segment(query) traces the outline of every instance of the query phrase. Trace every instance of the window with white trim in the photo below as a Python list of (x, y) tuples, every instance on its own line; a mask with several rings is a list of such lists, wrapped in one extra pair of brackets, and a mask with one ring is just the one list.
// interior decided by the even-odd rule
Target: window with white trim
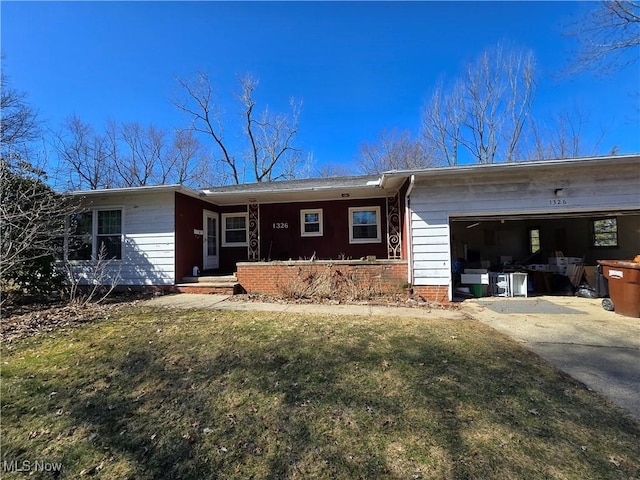
[(381, 242), (381, 221), (380, 206), (374, 207), (353, 207), (349, 208), (349, 243), (377, 243)]
[(71, 260), (96, 260), (103, 254), (105, 259), (122, 259), (122, 209), (105, 209), (80, 212), (69, 217), (69, 233), (66, 248), (66, 259)]
[(301, 236), (306, 237), (323, 236), (323, 209), (305, 209), (300, 211)]
[(233, 213), (231, 214), (222, 214), (222, 246), (231, 247), (247, 246), (248, 230), (248, 213)]

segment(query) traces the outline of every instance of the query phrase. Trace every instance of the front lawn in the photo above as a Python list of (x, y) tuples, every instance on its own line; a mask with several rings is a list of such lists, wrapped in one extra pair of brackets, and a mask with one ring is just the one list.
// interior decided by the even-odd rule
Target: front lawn
[(602, 399), (513, 342), (478, 322), (384, 318), (313, 316), (244, 312), (179, 311), (132, 307), (110, 319), (22, 340), (2, 346), (2, 478), (20, 478), (35, 472), (36, 478), (167, 479), (245, 478), (444, 479), (640, 479), (640, 427)]

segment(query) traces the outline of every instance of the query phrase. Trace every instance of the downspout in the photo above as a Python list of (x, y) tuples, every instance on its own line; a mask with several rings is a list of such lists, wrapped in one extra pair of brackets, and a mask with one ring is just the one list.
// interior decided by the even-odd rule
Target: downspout
[(405, 233), (407, 240), (407, 265), (408, 269), (407, 274), (408, 282), (414, 287), (413, 268), (412, 262), (413, 254), (413, 244), (411, 220), (411, 214), (410, 195), (413, 189), (415, 182), (415, 175), (411, 175), (409, 186), (405, 195)]

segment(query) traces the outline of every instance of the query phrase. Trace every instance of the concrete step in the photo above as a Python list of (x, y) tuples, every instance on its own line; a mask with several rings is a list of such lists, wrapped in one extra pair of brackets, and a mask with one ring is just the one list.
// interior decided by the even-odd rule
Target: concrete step
[(213, 294), (232, 295), (244, 293), (242, 288), (239, 283), (235, 282), (188, 282), (175, 285), (175, 289), (178, 293), (193, 294)]
[(217, 283), (221, 284), (228, 283), (237, 283), (237, 277), (234, 275), (221, 275), (219, 276), (196, 276), (198, 277), (191, 276), (187, 276), (182, 278), (182, 283)]
[(180, 293), (220, 294), (227, 295), (239, 294), (244, 292), (235, 275), (204, 275), (200, 276), (187, 276), (182, 278), (182, 283), (175, 285), (175, 290)]

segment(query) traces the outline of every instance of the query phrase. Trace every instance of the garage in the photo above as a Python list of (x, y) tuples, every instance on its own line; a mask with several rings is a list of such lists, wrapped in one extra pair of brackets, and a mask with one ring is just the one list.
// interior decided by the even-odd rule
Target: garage
[[(589, 279), (592, 284), (598, 259), (631, 259), (640, 252), (640, 155), (614, 156), (439, 168), (402, 172), (410, 177), (407, 206), (407, 229), (411, 240), (409, 253), (410, 277), (415, 289), (424, 297), (439, 300), (453, 300), (458, 288), (471, 286), (470, 294), (573, 294), (576, 286)], [(510, 291), (496, 290), (496, 282), (517, 282)], [(489, 274), (507, 274), (508, 278), (503, 277)]]
[(591, 211), (579, 213), (552, 213), (545, 215), (529, 215), (454, 217), (450, 219), (451, 247), (454, 295), (474, 294), (469, 289), (470, 280), (475, 279), (464, 274), (465, 270), (484, 273), (526, 273), (526, 290), (510, 291), (513, 282), (508, 283), (505, 288), (497, 289), (488, 277), (481, 295), (498, 294), (504, 296), (525, 295), (574, 295), (577, 288), (586, 286), (594, 292), (597, 287), (596, 269), (598, 259), (629, 259), (638, 254), (638, 230), (640, 223), (640, 213), (636, 211)]

